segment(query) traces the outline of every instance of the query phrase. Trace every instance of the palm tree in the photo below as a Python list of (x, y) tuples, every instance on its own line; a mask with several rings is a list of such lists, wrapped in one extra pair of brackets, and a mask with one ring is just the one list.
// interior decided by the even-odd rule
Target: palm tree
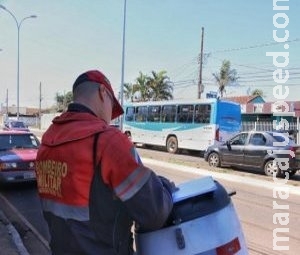
[[(129, 83), (125, 83), (124, 86), (124, 96), (127, 101), (132, 101), (130, 102), (137, 101), (141, 101), (141, 92), (139, 91), (146, 91), (146, 89), (144, 89), (144, 83), (143, 78), (139, 77), (140, 78), (136, 79), (136, 83), (135, 84)], [(146, 95), (143, 97), (146, 98)], [(140, 75), (141, 77), (141, 74)]]
[(167, 72), (163, 70), (163, 71), (158, 72), (152, 71), (152, 77), (149, 77), (148, 82), (150, 98), (152, 101), (167, 100), (173, 99), (173, 88), (172, 84), (169, 79), (169, 78), (166, 74)]
[(172, 82), (170, 81), (168, 76), (166, 75), (166, 71), (161, 71), (159, 72), (151, 71), (152, 76), (146, 75), (139, 71), (139, 75), (136, 79), (135, 84), (124, 84), (124, 93), (127, 100), (131, 99), (131, 101), (149, 101), (168, 100), (173, 99), (173, 93), (172, 95), (173, 89)]
[(133, 96), (135, 96), (138, 91), (140, 95), (139, 96), (138, 101), (149, 101), (150, 99), (148, 83), (149, 77), (141, 72), (139, 72), (139, 76), (137, 77), (136, 82), (137, 83), (133, 84)]
[(216, 80), (219, 86), (219, 90), (221, 98), (223, 97), (225, 90), (226, 92), (225, 87), (229, 84), (237, 81), (239, 77), (237, 77), (237, 73), (235, 69), (231, 69), (231, 66), (230, 61), (226, 60), (223, 60), (221, 68), (219, 73), (214, 73), (212, 74)]
[(132, 101), (133, 95), (133, 85), (130, 83), (124, 83), (124, 91), (123, 89), (125, 99), (128, 101), (130, 98), (130, 101)]

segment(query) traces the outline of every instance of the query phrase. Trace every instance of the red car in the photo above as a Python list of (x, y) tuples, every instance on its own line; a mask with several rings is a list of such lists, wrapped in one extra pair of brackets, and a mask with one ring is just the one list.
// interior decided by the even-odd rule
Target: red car
[(24, 131), (0, 131), (0, 182), (6, 183), (13, 182), (36, 181), (35, 170), (35, 163), (37, 151), (40, 143), (37, 137), (32, 133)]

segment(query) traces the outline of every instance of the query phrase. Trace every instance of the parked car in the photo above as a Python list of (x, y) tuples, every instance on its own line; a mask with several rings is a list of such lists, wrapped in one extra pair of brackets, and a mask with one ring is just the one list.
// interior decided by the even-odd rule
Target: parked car
[(251, 131), (247, 132), (242, 132), (234, 136), (226, 142), (208, 147), (203, 156), (210, 166), (216, 167), (223, 166), (230, 166), (248, 168), (255, 168), (262, 171), (269, 176), (273, 176), (273, 172), (277, 177), (284, 176), (285, 171), (289, 173), (289, 177), (294, 175), (300, 168), (300, 145), (296, 145), (294, 141), (287, 134), (282, 132), (260, 131)]
[(35, 168), (35, 163), (37, 151), (40, 143), (37, 137), (32, 133), (24, 131), (0, 131), (0, 181), (5, 183), (10, 182), (36, 181)]
[(23, 121), (15, 120), (9, 120), (4, 123), (4, 127), (3, 130), (7, 130), (24, 131), (30, 131), (28, 127)]

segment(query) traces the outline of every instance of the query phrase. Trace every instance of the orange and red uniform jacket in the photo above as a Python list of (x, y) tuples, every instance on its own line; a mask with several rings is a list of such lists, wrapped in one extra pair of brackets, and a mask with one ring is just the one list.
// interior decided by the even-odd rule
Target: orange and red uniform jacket
[[(87, 108), (79, 104), (70, 104), (68, 111), (55, 118), (52, 124), (43, 135), (36, 162), (36, 170), (38, 190), (45, 218), (48, 224), (51, 240), (50, 244), (53, 254), (132, 254), (132, 246), (131, 227), (134, 221), (142, 230), (154, 230), (163, 226), (172, 209), (172, 197), (154, 172), (142, 164), (134, 146), (127, 137), (116, 128), (109, 125), (97, 117)], [(96, 183), (92, 189), (93, 176)], [(96, 162), (92, 159), (95, 153)], [(94, 137), (99, 132), (99, 138)], [(96, 147), (92, 146), (96, 140)], [(93, 148), (97, 148), (94, 153)], [(91, 209), (93, 213), (91, 218)]]

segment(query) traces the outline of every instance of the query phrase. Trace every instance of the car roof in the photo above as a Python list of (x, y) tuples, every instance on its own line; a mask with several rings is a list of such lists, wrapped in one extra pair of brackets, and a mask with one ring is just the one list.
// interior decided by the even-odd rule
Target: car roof
[(249, 131), (242, 131), (239, 133), (267, 133), (271, 134), (278, 133), (282, 134), (283, 133), (288, 133), (288, 131), (276, 131), (278, 130), (274, 131), (273, 130), (271, 131), (254, 130), (251, 130)]
[(11, 134), (33, 134), (32, 132), (20, 130), (0, 130), (0, 135)]
[(17, 122), (20, 123), (18, 122), (24, 123), (24, 121), (18, 120), (6, 120), (5, 123), (12, 123)]

